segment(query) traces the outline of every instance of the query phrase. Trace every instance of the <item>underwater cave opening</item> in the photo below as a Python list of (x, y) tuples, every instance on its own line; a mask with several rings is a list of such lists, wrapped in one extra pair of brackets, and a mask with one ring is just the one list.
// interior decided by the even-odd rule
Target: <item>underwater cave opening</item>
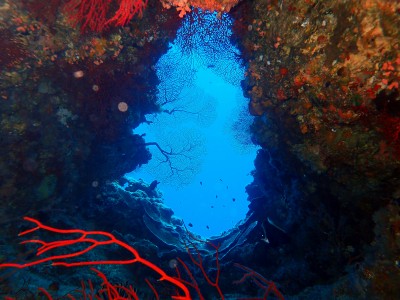
[(249, 129), (253, 118), (248, 111), (248, 99), (244, 98), (240, 83), (244, 78), (244, 68), (240, 59), (240, 52), (230, 41), (233, 20), (227, 13), (219, 17), (215, 14), (202, 12), (198, 10), (186, 15), (174, 41), (166, 54), (161, 57), (155, 67), (160, 81), (158, 88), (158, 104), (161, 112), (147, 117), (147, 121), (134, 130), (134, 134), (143, 134), (152, 156), (151, 162), (126, 175), (136, 180), (141, 179), (148, 183), (158, 181), (157, 188), (161, 191), (165, 204), (173, 210), (177, 218), (181, 218), (192, 231), (204, 237), (216, 236), (232, 228), (245, 218), (248, 209), (247, 196), (245, 188), (252, 180), (251, 173), (257, 148), (251, 141)]

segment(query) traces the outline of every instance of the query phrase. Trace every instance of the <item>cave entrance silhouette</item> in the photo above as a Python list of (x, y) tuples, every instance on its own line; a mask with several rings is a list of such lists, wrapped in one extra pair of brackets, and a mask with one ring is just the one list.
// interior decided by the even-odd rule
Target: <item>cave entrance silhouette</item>
[(145, 141), (157, 143), (159, 147), (148, 147), (152, 154), (152, 161), (127, 176), (136, 179), (142, 179), (147, 182), (159, 181), (158, 189), (162, 192), (165, 204), (172, 209), (178, 218), (182, 218), (192, 231), (204, 237), (217, 236), (232, 228), (245, 217), (248, 210), (247, 195), (244, 188), (252, 181), (251, 173), (257, 149), (250, 140), (249, 128), (253, 118), (248, 113), (248, 99), (244, 98), (240, 83), (244, 78), (244, 70), (238, 49), (233, 46), (231, 42), (233, 20), (228, 14), (218, 15), (197, 10), (186, 15), (177, 33), (177, 37), (166, 54), (162, 56), (156, 65), (157, 74), (160, 80), (158, 98), (160, 113), (147, 117), (147, 121), (133, 131), (137, 134), (145, 134)]

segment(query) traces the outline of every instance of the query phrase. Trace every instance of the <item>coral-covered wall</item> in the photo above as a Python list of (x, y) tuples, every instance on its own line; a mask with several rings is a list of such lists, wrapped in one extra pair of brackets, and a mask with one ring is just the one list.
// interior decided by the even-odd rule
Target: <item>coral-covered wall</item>
[[(147, 162), (150, 157), (140, 136), (132, 135), (132, 129), (144, 120), (144, 115), (156, 110), (155, 97), (157, 78), (151, 66), (167, 48), (167, 43), (174, 35), (180, 20), (175, 18), (173, 11), (164, 11), (162, 18), (157, 16), (162, 8), (161, 4), (150, 4), (140, 22), (133, 22), (128, 26), (101, 33), (82, 34), (78, 28), (71, 28), (70, 22), (62, 12), (62, 6), (47, 11), (52, 17), (42, 18), (38, 11), (42, 5), (36, 1), (5, 1), (1, 8), (0, 30), (4, 45), (0, 60), (1, 72), (1, 152), (0, 194), (3, 203), (1, 213), (4, 220), (30, 213), (39, 209), (49, 209), (55, 206), (73, 206), (73, 200), (91, 193), (92, 186), (101, 187), (105, 182), (119, 178), (139, 165)], [(52, 5), (63, 3), (52, 1)]]
[[(235, 18), (235, 41), (247, 63), (247, 78), (242, 84), (245, 95), (249, 97), (249, 112), (256, 117), (251, 129), (253, 141), (262, 147), (255, 162), (254, 182), (248, 186), (250, 212), (247, 219), (229, 233), (210, 242), (220, 244), (219, 253), (221, 275), (219, 286), (225, 292), (256, 296), (257, 292), (251, 284), (235, 285), (231, 283), (239, 278), (232, 268), (234, 263), (255, 269), (264, 276), (276, 282), (285, 295), (298, 295), (312, 299), (334, 297), (392, 299), (399, 294), (399, 178), (400, 170), (399, 27), (399, 3), (390, 0), (336, 1), (277, 1), (273, 0), (241, 1), (161, 1), (149, 1), (145, 9), (124, 27), (104, 26), (102, 32), (82, 31), (80, 20), (73, 26), (64, 11), (58, 8), (67, 1), (52, 0), (46, 10), (50, 14), (45, 17), (38, 13), (41, 1), (5, 1), (0, 6), (0, 32), (4, 51), (0, 55), (1, 136), (0, 185), (3, 255), (19, 254), (18, 260), (30, 259), (32, 254), (28, 248), (12, 246), (23, 215), (30, 215), (60, 228), (79, 228), (110, 231), (141, 250), (159, 266), (166, 270), (170, 261), (185, 254), (185, 231), (182, 224), (162, 203), (159, 192), (149, 184), (124, 181), (120, 176), (150, 159), (142, 136), (133, 135), (130, 130), (145, 120), (145, 114), (156, 112), (155, 98), (157, 79), (152, 67), (174, 37), (181, 17), (190, 10), (189, 4), (212, 10), (229, 11)], [(31, 271), (41, 283), (56, 277), (65, 292), (72, 277), (78, 283), (81, 273), (66, 272), (59, 276), (56, 270), (44, 266), (47, 272)], [(23, 274), (2, 274), (2, 290), (18, 290), (23, 283)], [(200, 249), (211, 276), (216, 274), (214, 249)], [(139, 278), (150, 275), (143, 271), (126, 268), (111, 277), (123, 281), (134, 273)], [(198, 282), (210, 299), (217, 294), (204, 279)]]
[[(397, 226), (398, 218), (391, 205), (398, 207), (400, 163), (399, 151), (400, 103), (398, 84), (400, 79), (399, 32), (399, 4), (395, 1), (349, 1), (344, 4), (336, 1), (260, 1), (242, 3), (233, 13), (237, 20), (236, 31), (242, 38), (239, 43), (248, 63), (247, 79), (243, 89), (250, 99), (249, 110), (256, 118), (252, 129), (254, 141), (263, 147), (257, 157), (254, 183), (248, 187), (251, 215), (265, 226), (258, 233), (269, 236), (270, 244), (258, 243), (253, 263), (262, 265), (275, 280), (284, 284), (289, 293), (299, 293), (306, 285), (323, 284), (335, 279), (339, 281), (329, 287), (318, 287), (303, 293), (309, 297), (314, 293), (330, 292), (336, 295), (354, 296), (358, 293), (390, 298), (390, 289), (398, 290), (393, 283), (377, 290), (375, 281), (385, 281), (385, 272), (392, 282), (400, 279), (399, 269), (388, 267), (396, 263), (397, 242), (387, 247), (380, 247), (382, 257), (374, 250), (375, 256), (368, 255), (381, 241), (376, 228)], [(346, 287), (351, 280), (358, 280), (365, 290), (352, 291)], [(398, 239), (398, 229), (385, 233), (386, 239)], [(388, 213), (388, 219), (384, 220), (375, 216), (380, 208)], [(347, 271), (349, 275), (339, 279)]]

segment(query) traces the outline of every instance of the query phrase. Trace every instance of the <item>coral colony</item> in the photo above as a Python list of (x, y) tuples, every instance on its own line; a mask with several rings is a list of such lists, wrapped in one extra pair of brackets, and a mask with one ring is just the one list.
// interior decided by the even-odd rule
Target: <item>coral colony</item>
[[(0, 263), (0, 268), (26, 268), (49, 262), (54, 266), (73, 267), (99, 265), (109, 265), (140, 264), (155, 271), (159, 277), (157, 282), (167, 282), (178, 288), (176, 294), (170, 295), (171, 299), (189, 300), (194, 299), (189, 292), (189, 288), (193, 289), (200, 299), (205, 299), (201, 292), (195, 277), (185, 262), (181, 258), (177, 258), (189, 279), (183, 278), (177, 264), (173, 266), (177, 272), (175, 276), (169, 275), (160, 268), (141, 256), (136, 249), (119, 240), (112, 234), (101, 231), (87, 231), (79, 229), (60, 229), (48, 226), (33, 218), (25, 217), (24, 219), (36, 225), (35, 227), (19, 233), (20, 237), (41, 230), (61, 235), (60, 239), (49, 242), (38, 239), (25, 240), (20, 244), (36, 244), (40, 246), (36, 251), (37, 260), (25, 263)], [(103, 281), (97, 289), (89, 280), (89, 289), (82, 283), (82, 289), (73, 293), (81, 293), (84, 299), (92, 299), (102, 295), (110, 299), (139, 299), (133, 287), (121, 287), (110, 283), (105, 274), (94, 268), (90, 268)], [(83, 256), (89, 251), (93, 251), (98, 247), (109, 245), (116, 245), (128, 251), (133, 257), (129, 259), (117, 260), (72, 261), (74, 259)], [(193, 254), (187, 245), (187, 250), (193, 265), (199, 269), (209, 285), (215, 288), (220, 298), (225, 299), (219, 284), (220, 270), (218, 252), (218, 247), (209, 242), (207, 243), (215, 249), (215, 261), (217, 272), (214, 280), (211, 279), (204, 266), (201, 254), (194, 244), (191, 244), (195, 252)], [(244, 266), (235, 264), (247, 273), (234, 284), (238, 284), (250, 277), (264, 292), (263, 299), (267, 299), (269, 294), (275, 294), (279, 299), (283, 300), (284, 298), (277, 288), (274, 282), (266, 280), (263, 276)], [(146, 277), (145, 281), (153, 292), (156, 299), (160, 299), (157, 289)], [(46, 289), (39, 287), (40, 291), (49, 299), (54, 299)], [(61, 249), (70, 253), (56, 254), (42, 257), (49, 253), (56, 252)], [(75, 299), (75, 295), (67, 294), (68, 298)], [(189, 234), (191, 239), (196, 239), (193, 235)], [(10, 300), (14, 298), (10, 297), (6, 298)], [(168, 296), (163, 293), (163, 297)]]

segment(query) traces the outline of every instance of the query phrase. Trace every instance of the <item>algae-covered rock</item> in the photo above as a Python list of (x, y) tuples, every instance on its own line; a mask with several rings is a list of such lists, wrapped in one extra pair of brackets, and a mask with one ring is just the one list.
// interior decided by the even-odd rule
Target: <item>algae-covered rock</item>
[(54, 195), (57, 187), (57, 178), (55, 175), (51, 174), (43, 178), (39, 185), (37, 189), (37, 193), (36, 194), (39, 200), (43, 200), (48, 198)]

